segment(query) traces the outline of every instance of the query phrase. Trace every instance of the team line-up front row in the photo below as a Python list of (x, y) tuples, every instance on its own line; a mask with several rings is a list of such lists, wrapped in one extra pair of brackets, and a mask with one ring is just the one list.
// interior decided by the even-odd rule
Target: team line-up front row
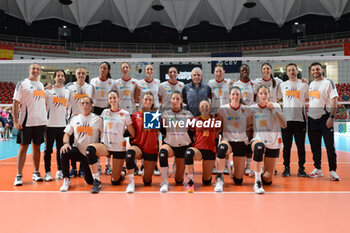
[[(235, 82), (223, 79), (224, 71), (219, 65), (215, 69), (216, 78), (206, 84), (202, 82), (203, 72), (198, 68), (192, 69), (192, 82), (186, 85), (176, 80), (177, 68), (171, 67), (168, 72), (170, 80), (161, 84), (153, 78), (154, 69), (152, 65), (146, 66), (146, 79), (136, 80), (130, 77), (130, 64), (121, 63), (123, 78), (115, 81), (110, 78), (110, 64), (104, 61), (100, 66), (100, 77), (91, 80), (92, 85), (85, 83), (86, 71), (83, 67), (76, 70), (77, 81), (64, 87), (65, 74), (62, 70), (55, 72), (55, 85), (45, 91), (38, 79), (41, 69), (39, 64), (31, 64), (28, 78), (18, 83), (14, 95), (13, 113), (14, 127), (20, 130), (16, 139), (20, 146), (17, 156), (17, 173), (14, 185), (23, 185), (22, 173), (29, 144), (33, 144), (33, 159), (34, 167), (33, 180), (42, 181), (39, 171), (40, 157), (40, 144), (44, 142), (44, 135), (46, 131), (45, 170), (45, 180), (51, 180), (50, 166), (52, 147), (55, 140), (57, 145), (57, 169), (56, 178), (64, 179), (60, 191), (68, 191), (71, 187), (69, 163), (79, 161), (86, 183), (92, 184), (91, 193), (98, 193), (101, 189), (99, 166), (99, 157), (104, 156), (112, 159), (111, 183), (118, 186), (123, 180), (123, 166), (125, 162), (129, 181), (126, 192), (131, 193), (135, 192), (134, 173), (136, 167), (135, 160), (143, 159), (143, 181), (145, 185), (151, 185), (158, 158), (162, 177), (160, 192), (168, 192), (168, 158), (175, 157), (175, 184), (183, 184), (185, 176), (187, 181), (186, 192), (194, 192), (194, 160), (202, 160), (202, 181), (204, 185), (211, 185), (213, 167), (217, 171), (215, 191), (222, 192), (224, 182), (223, 175), (227, 158), (233, 154), (232, 178), (235, 184), (240, 185), (252, 157), (254, 162), (254, 193), (264, 193), (263, 185), (271, 185), (280, 149), (283, 148), (284, 166), (283, 176), (290, 176), (290, 151), (294, 134), (298, 150), (299, 162), (298, 175), (304, 177), (318, 177), (323, 176), (321, 168), (321, 139), (323, 135), (326, 144), (331, 180), (340, 180), (336, 172), (336, 155), (334, 145), (333, 123), (337, 104), (337, 93), (333, 82), (323, 77), (321, 64), (316, 62), (311, 65), (311, 71), (315, 80), (310, 85), (297, 79), (298, 70), (296, 64), (289, 64), (286, 68), (289, 80), (285, 82), (271, 76), (272, 68), (270, 64), (264, 63), (261, 68), (263, 77), (252, 82), (249, 77), (249, 67), (243, 64), (240, 70), (240, 79)], [(315, 168), (308, 176), (304, 171), (306, 122), (305, 102), (309, 102), (308, 121), (308, 130)], [(144, 129), (144, 112), (151, 112), (161, 107), (162, 129)], [(140, 111), (136, 111), (135, 102), (140, 93)], [(127, 149), (126, 136), (130, 138), (130, 145)], [(283, 97), (283, 111), (278, 103)], [(67, 125), (67, 115), (71, 116)], [(221, 133), (221, 142), (217, 141)]]

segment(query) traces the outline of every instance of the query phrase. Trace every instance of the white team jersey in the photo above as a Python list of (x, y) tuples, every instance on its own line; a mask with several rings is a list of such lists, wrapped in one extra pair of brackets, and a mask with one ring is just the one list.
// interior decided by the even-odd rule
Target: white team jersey
[[(39, 81), (32, 81), (28, 78), (18, 83), (15, 90), (13, 99), (20, 102), (20, 111), (19, 122), (24, 126), (29, 127), (47, 125), (47, 114), (45, 100), (45, 93), (43, 84)], [(25, 126), (23, 124), (26, 117)]]
[(129, 112), (129, 114), (136, 112), (136, 107), (134, 99), (134, 95), (136, 86), (137, 79), (131, 78), (127, 81), (122, 80), (124, 79), (120, 79), (116, 80), (113, 89), (117, 91), (119, 95), (120, 100), (119, 101), (119, 107)]
[(160, 80), (156, 79), (154, 79), (150, 82), (148, 82), (144, 79), (140, 80), (139, 79), (136, 83), (138, 87), (140, 90), (140, 109), (142, 109), (143, 105), (142, 106), (142, 101), (144, 94), (148, 92), (152, 92), (154, 99), (154, 107), (158, 109), (160, 105), (159, 102), (159, 95), (158, 97), (159, 92)]
[(71, 93), (69, 103), (69, 115), (82, 113), (81, 112), (80, 105), (80, 99), (86, 96), (93, 98), (94, 94), (94, 90), (93, 86), (85, 82), (83, 86), (79, 86), (76, 82), (73, 83), (69, 83), (65, 86)]
[(85, 155), (86, 149), (88, 145), (94, 143), (98, 143), (103, 126), (103, 121), (101, 117), (91, 112), (89, 116), (84, 116), (81, 114), (74, 116), (66, 127), (64, 132), (70, 135), (74, 134), (74, 142), (73, 146), (76, 146), (83, 155)]
[(50, 127), (65, 127), (66, 125), (67, 115), (68, 105), (68, 101), (70, 97), (70, 91), (64, 87), (62, 88), (53, 87), (51, 90), (46, 90), (46, 98), (47, 108), (48, 122), (47, 126)]
[(247, 125), (247, 118), (253, 115), (250, 107), (244, 105), (240, 105), (237, 109), (233, 108), (231, 104), (227, 104), (222, 106), (218, 109), (218, 114), (222, 115), (223, 133), (223, 139), (228, 141), (231, 142), (242, 142), (242, 141), (248, 144), (248, 138), (246, 133)]
[(309, 105), (309, 109), (308, 114), (311, 118), (315, 119), (319, 119), (322, 115), (326, 114), (326, 111), (329, 112), (331, 111), (331, 101), (334, 97), (338, 97), (338, 94), (335, 86), (333, 81), (326, 78), (322, 79), (324, 80), (318, 81), (312, 81), (309, 88), (309, 99), (310, 97)]
[(247, 81), (249, 82), (244, 82), (240, 80), (238, 80), (232, 85), (234, 86), (238, 86), (241, 90), (241, 91), (245, 105), (249, 105), (247, 106), (254, 104), (254, 95), (256, 94), (257, 90), (257, 85), (251, 80)]
[(172, 107), (171, 100), (171, 96), (174, 91), (179, 91), (181, 94), (184, 87), (184, 83), (179, 81), (176, 82), (176, 84), (172, 84), (168, 81), (164, 81), (166, 82), (162, 82), (159, 87), (159, 94), (162, 98), (162, 102), (160, 108), (161, 111), (170, 110)]
[(94, 88), (94, 95), (93, 99), (94, 103), (94, 106), (101, 108), (106, 108), (108, 104), (108, 94), (109, 92), (112, 88), (114, 84), (114, 80), (112, 79), (108, 79), (104, 81), (101, 80), (100, 77), (96, 77), (91, 80), (90, 83)]
[(284, 82), (280, 85), (283, 97), (283, 111), (285, 118), (286, 116), (286, 121), (299, 121), (304, 122), (305, 120), (305, 106), (306, 100), (308, 97), (308, 84), (304, 83), (300, 80), (298, 80), (294, 82), (292, 82), (288, 80), (288, 81)]
[(126, 141), (123, 136), (125, 131), (126, 126), (132, 124), (130, 113), (123, 109), (118, 110), (120, 111), (114, 112), (110, 109), (106, 109), (102, 112), (101, 116), (103, 120), (103, 128), (102, 141), (106, 146), (109, 151), (126, 151)]
[[(283, 81), (282, 80), (278, 78), (274, 78), (276, 82), (276, 86), (274, 88), (273, 86), (272, 79), (268, 80), (270, 81), (265, 81), (261, 78), (259, 78), (255, 80), (254, 81), (258, 88), (261, 85), (265, 85), (269, 87), (270, 89), (270, 94), (269, 101), (274, 102), (272, 103), (277, 103), (277, 100), (282, 98), (282, 94), (281, 92), (280, 85)], [(258, 95), (256, 101), (258, 104), (259, 100)]]
[(177, 147), (186, 146), (190, 144), (191, 140), (188, 134), (188, 127), (186, 127), (186, 123), (187, 119), (190, 119), (194, 117), (192, 113), (190, 111), (182, 109), (180, 112), (175, 112), (172, 110), (166, 110), (166, 111), (162, 113), (163, 125), (166, 129), (166, 137), (164, 141), (168, 144), (173, 147)]
[(209, 80), (208, 84), (211, 89), (212, 93), (211, 110), (212, 113), (217, 113), (218, 109), (223, 105), (227, 104), (230, 102), (229, 93), (230, 87), (231, 87), (229, 79), (224, 79), (220, 82), (219, 82), (215, 79), (211, 79), (213, 80)]
[[(273, 149), (278, 149), (283, 148), (283, 145), (281, 135), (281, 127), (278, 122), (274, 114), (266, 107), (262, 108), (259, 104), (255, 104), (251, 106), (254, 115), (253, 119), (254, 129), (254, 135), (252, 141), (260, 140), (264, 143), (266, 148)], [(272, 103), (276, 112), (282, 114), (282, 111), (280, 105), (276, 103)]]

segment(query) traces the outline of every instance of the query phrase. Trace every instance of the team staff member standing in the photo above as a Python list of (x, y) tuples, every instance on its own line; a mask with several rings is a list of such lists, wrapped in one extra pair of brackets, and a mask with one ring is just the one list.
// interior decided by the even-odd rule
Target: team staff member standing
[(185, 85), (185, 86), (182, 92), (183, 100), (183, 102), (187, 105), (186, 109), (190, 111), (194, 116), (199, 116), (200, 114), (199, 107), (199, 103), (203, 100), (207, 100), (211, 99), (212, 95), (211, 89), (209, 85), (205, 83), (202, 82), (203, 74), (202, 70), (198, 67), (194, 67), (196, 68), (193, 68), (191, 73), (192, 81), (191, 83)]
[(53, 146), (55, 140), (56, 142), (56, 156), (57, 166), (56, 179), (63, 179), (63, 175), (61, 167), (60, 149), (63, 145), (64, 128), (66, 127), (68, 102), (70, 95), (70, 91), (64, 87), (64, 83), (66, 79), (66, 75), (64, 70), (58, 70), (54, 72), (54, 79), (55, 83), (52, 89), (45, 91), (46, 97), (47, 110), (48, 122), (46, 130), (46, 145), (44, 154), (45, 168), (45, 181), (49, 181), (53, 180), (51, 173), (51, 155), (53, 151)]
[[(69, 178), (69, 160), (76, 161), (80, 161), (82, 170), (83, 168), (85, 173), (84, 180), (89, 184), (93, 184), (93, 178), (88, 163), (85, 153), (87, 148), (89, 144), (96, 143), (98, 142), (102, 133), (103, 126), (103, 122), (102, 118), (91, 112), (93, 102), (90, 97), (84, 97), (80, 100), (80, 104), (82, 113), (73, 117), (70, 122), (66, 127), (64, 131), (65, 133), (63, 140), (64, 144), (61, 150), (62, 157), (61, 159), (63, 175), (64, 177), (63, 184), (60, 189), (60, 191), (64, 192), (68, 191), (71, 187), (71, 182)], [(74, 136), (74, 142), (72, 146), (70, 145), (69, 140), (72, 133)]]
[[(93, 98), (94, 94), (94, 89), (92, 85), (85, 82), (87, 75), (86, 69), (82, 67), (76, 69), (76, 73), (75, 73), (77, 81), (68, 83), (65, 87), (71, 92), (71, 94), (69, 102), (69, 119), (74, 115), (81, 113), (80, 103), (80, 99), (84, 97), (88, 97)], [(72, 169), (70, 173), (71, 177), (77, 176), (77, 174), (76, 163), (72, 161)], [(80, 176), (83, 176), (82, 172), (83, 171), (79, 170)], [(71, 144), (73, 139), (72, 137), (71, 142)]]
[(290, 176), (290, 155), (293, 139), (293, 135), (297, 146), (299, 162), (298, 176), (307, 177), (304, 166), (305, 162), (305, 140), (306, 128), (305, 107), (305, 103), (308, 102), (308, 85), (297, 78), (298, 73), (297, 64), (291, 63), (286, 66), (286, 72), (289, 79), (288, 81), (284, 82), (280, 85), (283, 97), (283, 112), (287, 122), (287, 128), (282, 129), (282, 138), (284, 147), (283, 150), (283, 155), (284, 163), (285, 168), (281, 176)]
[(330, 179), (334, 181), (339, 181), (340, 179), (336, 172), (337, 166), (336, 154), (334, 144), (334, 131), (333, 127), (336, 111), (338, 94), (333, 81), (323, 77), (323, 71), (321, 64), (317, 62), (311, 63), (311, 73), (315, 80), (310, 84), (309, 93), (310, 102), (309, 100), (308, 125), (308, 134), (313, 155), (315, 169), (308, 175), (311, 177), (322, 177), (323, 175), (321, 168), (321, 139), (323, 136), (327, 152), (330, 175)]
[(33, 174), (32, 179), (36, 181), (44, 181), (39, 172), (40, 158), (40, 144), (44, 142), (44, 137), (47, 121), (46, 117), (47, 115), (45, 101), (45, 93), (43, 84), (39, 80), (41, 69), (40, 64), (35, 63), (30, 65), (29, 70), (29, 77), (18, 83), (15, 90), (13, 100), (13, 113), (14, 127), (19, 130), (17, 137), (17, 143), (20, 144), (17, 156), (17, 173), (14, 184), (16, 186), (22, 185), (22, 173), (26, 158), (26, 154), (29, 144), (32, 142), (34, 171)]

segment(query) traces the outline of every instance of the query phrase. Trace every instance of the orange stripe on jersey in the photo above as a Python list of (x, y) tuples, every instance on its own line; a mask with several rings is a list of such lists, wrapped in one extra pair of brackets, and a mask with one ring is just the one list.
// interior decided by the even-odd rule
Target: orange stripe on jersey
[(298, 90), (293, 91), (291, 90), (287, 90), (286, 92), (286, 96), (295, 96), (295, 98), (300, 98), (300, 91)]
[(58, 97), (54, 97), (53, 100), (54, 105), (55, 103), (62, 104), (64, 106), (68, 105), (67, 104), (67, 99), (65, 98)]
[(45, 98), (45, 91), (41, 90), (33, 90), (33, 97), (42, 96), (40, 97)]
[(88, 133), (88, 136), (93, 136), (93, 127), (87, 126), (77, 126), (77, 132), (80, 133)]
[(75, 99), (81, 99), (85, 97), (89, 97), (88, 94), (84, 94), (76, 93), (75, 95)]
[(316, 97), (316, 99), (320, 99), (320, 91), (309, 91), (309, 96), (312, 97)]

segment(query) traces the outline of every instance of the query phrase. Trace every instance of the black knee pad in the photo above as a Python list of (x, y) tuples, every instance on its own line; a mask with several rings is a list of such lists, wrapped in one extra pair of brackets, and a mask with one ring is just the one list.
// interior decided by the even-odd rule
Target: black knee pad
[(234, 180), (235, 185), (241, 185), (243, 181), (243, 178), (239, 179), (235, 177), (233, 177), (233, 182)]
[(128, 150), (126, 153), (126, 166), (128, 170), (130, 169), (134, 169), (135, 167), (135, 154), (136, 154), (134, 150)]
[(263, 157), (265, 150), (265, 145), (263, 143), (259, 142), (255, 144), (254, 149), (254, 156), (253, 154), (254, 158), (253, 157), (254, 161), (258, 162), (262, 162), (263, 161)]
[(194, 161), (193, 160), (195, 153), (193, 149), (187, 149), (185, 152), (185, 165), (193, 165)]
[(111, 178), (111, 184), (114, 185), (120, 185), (123, 179), (123, 176), (119, 176), (121, 177), (116, 181), (113, 181)]
[(209, 180), (205, 180), (202, 178), (203, 185), (211, 185), (212, 178), (211, 176)]
[(168, 167), (168, 151), (165, 149), (161, 149), (159, 153), (159, 159), (160, 167)]
[(150, 186), (152, 183), (152, 179), (149, 181), (147, 183), (143, 177), (143, 182), (145, 186)]
[(98, 162), (98, 159), (96, 155), (96, 149), (92, 146), (88, 146), (86, 149), (86, 157), (89, 165), (90, 165), (94, 164)]
[(217, 151), (217, 158), (221, 159), (225, 159), (226, 158), (226, 154), (228, 150), (228, 145), (223, 143), (219, 145)]
[(263, 177), (263, 174), (261, 174), (261, 180), (264, 186), (265, 185), (271, 185), (272, 183), (272, 181), (268, 182), (265, 181)]
[(178, 185), (182, 185), (184, 181), (185, 180), (177, 181), (175, 178), (175, 184)]

